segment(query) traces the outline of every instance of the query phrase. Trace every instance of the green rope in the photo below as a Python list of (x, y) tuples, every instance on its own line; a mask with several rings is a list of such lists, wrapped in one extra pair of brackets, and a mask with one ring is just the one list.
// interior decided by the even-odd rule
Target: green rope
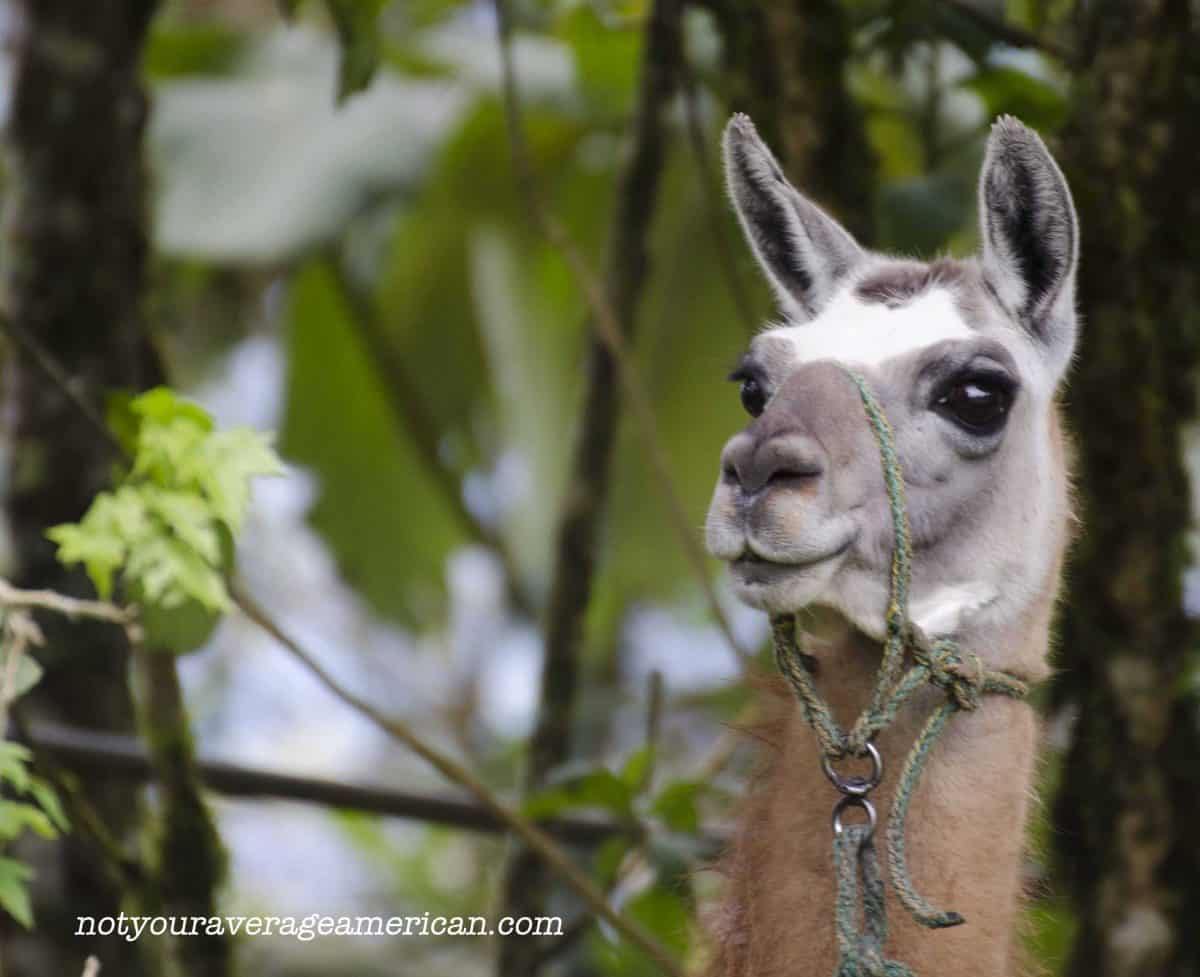
[[(838, 940), (840, 957), (835, 977), (916, 977), (905, 965), (884, 959), (883, 951), (887, 936), (887, 927), (884, 883), (867, 826), (857, 825), (846, 828), (834, 841), (834, 857), (837, 880), (837, 910)], [(860, 922), (859, 902), (862, 906)]]
[[(1028, 685), (1011, 674), (987, 669), (983, 661), (945, 637), (931, 640), (908, 618), (908, 601), (912, 564), (912, 546), (902, 471), (891, 427), (870, 386), (858, 373), (842, 368), (857, 389), (879, 449), (894, 538), (881, 665), (869, 705), (847, 733), (839, 727), (827, 702), (818, 692), (805, 662), (792, 615), (772, 618), (776, 663), (797, 694), (805, 719), (815, 732), (824, 758), (831, 760), (867, 754), (867, 744), (895, 720), (901, 706), (917, 689), (931, 683), (947, 696), (922, 728), (902, 768), (886, 831), (886, 845), (889, 873), (896, 896), (915, 921), (928, 928), (950, 927), (966, 922), (958, 912), (938, 910), (917, 892), (907, 866), (905, 825), (911, 800), (933, 746), (949, 721), (959, 710), (974, 711), (984, 695), (997, 694), (1019, 699), (1027, 695)], [(887, 929), (884, 883), (875, 852), (872, 830), (865, 826), (850, 826), (834, 835), (834, 859), (838, 882), (836, 914), (840, 960), (834, 977), (914, 977), (913, 972), (902, 964), (883, 958)], [(905, 671), (906, 655), (913, 664)]]

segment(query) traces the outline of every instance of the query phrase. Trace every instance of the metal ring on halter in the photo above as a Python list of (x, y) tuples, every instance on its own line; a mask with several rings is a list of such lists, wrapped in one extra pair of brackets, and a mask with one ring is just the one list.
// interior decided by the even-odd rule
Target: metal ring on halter
[(866, 812), (868, 819), (866, 835), (862, 839), (862, 844), (865, 844), (873, 838), (877, 822), (875, 807), (864, 797), (859, 795), (847, 794), (840, 799), (834, 807), (832, 815), (832, 824), (834, 835), (839, 838), (845, 829), (842, 823), (842, 815), (848, 807), (859, 807)]
[(883, 773), (883, 762), (880, 752), (872, 742), (866, 742), (867, 755), (871, 758), (872, 769), (869, 777), (854, 776), (843, 778), (833, 767), (830, 757), (823, 755), (821, 761), (823, 771), (835, 788), (848, 797), (863, 797), (880, 784)]

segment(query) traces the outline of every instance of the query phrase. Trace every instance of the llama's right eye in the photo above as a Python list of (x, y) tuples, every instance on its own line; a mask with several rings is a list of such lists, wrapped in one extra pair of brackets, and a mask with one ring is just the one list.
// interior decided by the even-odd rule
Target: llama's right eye
[(766, 394), (758, 380), (752, 377), (747, 377), (742, 380), (740, 388), (740, 394), (742, 405), (750, 416), (757, 417), (761, 415), (765, 407), (766, 399)]

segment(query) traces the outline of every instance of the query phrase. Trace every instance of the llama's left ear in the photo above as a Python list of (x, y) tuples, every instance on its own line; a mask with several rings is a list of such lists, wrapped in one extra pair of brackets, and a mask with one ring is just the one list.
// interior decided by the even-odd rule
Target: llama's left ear
[(1006, 116), (995, 122), (989, 139), (979, 187), (984, 276), (1006, 308), (1044, 345), (1047, 355), (1058, 372), (1069, 362), (1076, 341), (1075, 279), (1078, 256), (1078, 223), (1066, 179), (1039, 136), (1014, 118)]
[(739, 113), (730, 120), (724, 135), (724, 160), (729, 193), (747, 239), (775, 291), (785, 314), (800, 323), (816, 316), (848, 273), (864, 258), (864, 252), (847, 230), (790, 185), (770, 150), (760, 138), (748, 116)]

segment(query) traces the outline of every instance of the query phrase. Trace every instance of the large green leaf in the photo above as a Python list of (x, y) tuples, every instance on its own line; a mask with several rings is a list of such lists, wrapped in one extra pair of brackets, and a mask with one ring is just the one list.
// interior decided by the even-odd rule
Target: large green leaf
[(1053, 131), (1060, 127), (1066, 118), (1067, 108), (1066, 94), (1060, 86), (1014, 67), (998, 66), (983, 69), (963, 82), (961, 86), (979, 95), (990, 118), (1009, 113), (1016, 116), (1028, 125), (1038, 129)]
[(446, 502), (423, 467), (390, 406), (376, 368), (361, 345), (334, 279), (325, 266), (315, 262), (306, 265), (292, 280), (287, 308), (289, 359), (286, 417), (280, 447), (286, 458), (312, 468), (320, 480), (320, 495), (310, 518), (329, 543), (347, 580), (380, 612), (417, 626), (440, 623), (444, 606), (444, 561), (451, 549), (467, 540)]

